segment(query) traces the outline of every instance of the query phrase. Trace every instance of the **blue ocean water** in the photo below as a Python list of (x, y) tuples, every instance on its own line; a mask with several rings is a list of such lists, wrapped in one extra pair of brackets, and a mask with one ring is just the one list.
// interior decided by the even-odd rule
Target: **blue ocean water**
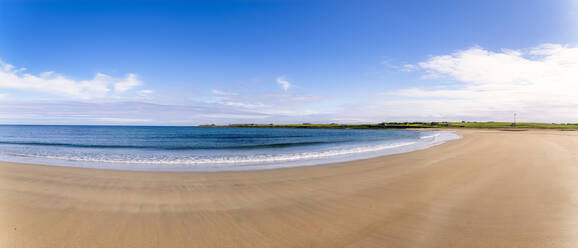
[(354, 160), (411, 151), (430, 147), (458, 137), (454, 132), (418, 130), (351, 130), (317, 129), (193, 127), (102, 126), (51, 126), (29, 125), (0, 125), (0, 160), (51, 165), (130, 170), (197, 171), (242, 170), (278, 168)]

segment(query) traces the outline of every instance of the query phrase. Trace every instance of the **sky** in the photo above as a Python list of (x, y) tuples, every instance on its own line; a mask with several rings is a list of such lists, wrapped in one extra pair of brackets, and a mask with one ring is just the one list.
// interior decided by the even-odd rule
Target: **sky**
[(514, 111), (519, 121), (578, 123), (578, 0), (495, 0), (479, 1), (445, 0), (434, 1), (400, 0), (365, 1), (332, 0), (128, 1), (100, 1), (0, 0), (0, 124), (184, 125), (246, 123), (371, 123), (397, 121), (512, 121)]

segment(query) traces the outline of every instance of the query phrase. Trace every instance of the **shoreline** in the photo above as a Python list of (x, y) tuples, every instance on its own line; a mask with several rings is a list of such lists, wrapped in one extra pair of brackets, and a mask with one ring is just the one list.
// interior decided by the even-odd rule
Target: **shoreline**
[(571, 247), (578, 245), (578, 215), (574, 214), (578, 201), (578, 187), (574, 181), (578, 174), (576, 151), (578, 147), (578, 132), (539, 131), (513, 132), (477, 130), (461, 134), (463, 138), (423, 150), (350, 162), (269, 170), (226, 172), (165, 172), (123, 171), (17, 164), (0, 162), (0, 217), (5, 225), (0, 225), (0, 246), (7, 247), (382, 247)]
[(49, 166), (83, 168), (87, 168), (107, 170), (132, 171), (173, 172), (214, 172), (237, 171), (269, 170), (295, 167), (318, 166), (326, 164), (349, 162), (417, 151), (437, 146), (453, 140), (461, 139), (463, 137), (458, 134), (461, 131), (447, 130), (429, 130), (427, 131), (438, 132), (432, 136), (433, 141), (424, 142), (419, 139), (394, 143), (375, 144), (372, 146), (365, 146), (361, 144), (348, 150), (341, 150), (337, 149), (319, 152), (310, 158), (299, 157), (297, 158), (292, 157), (280, 158), (280, 160), (245, 162), (236, 162), (230, 163), (216, 162), (212, 164), (189, 164), (176, 162), (172, 163), (166, 163), (153, 161), (136, 163), (121, 161), (98, 161), (70, 160), (47, 157), (41, 157), (20, 155), (4, 154), (0, 158), (0, 162), (24, 164), (33, 164)]

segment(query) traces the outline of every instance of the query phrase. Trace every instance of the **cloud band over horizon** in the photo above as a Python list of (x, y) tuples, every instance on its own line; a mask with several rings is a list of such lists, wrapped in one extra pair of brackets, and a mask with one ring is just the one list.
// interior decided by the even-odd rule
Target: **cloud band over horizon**
[[(505, 49), (496, 52), (487, 50), (480, 47), (474, 47), (449, 54), (436, 56), (415, 65), (424, 81), (436, 81), (435, 86), (408, 88), (387, 92), (384, 95), (397, 96), (404, 100), (406, 105), (417, 111), (417, 115), (430, 115), (443, 117), (456, 116), (465, 116), (504, 119), (504, 115), (508, 116), (514, 112), (520, 112), (524, 119), (531, 121), (578, 121), (578, 47), (556, 44), (543, 44), (529, 49), (517, 50), (509, 50)], [(427, 109), (428, 113), (419, 110)]]
[[(104, 74), (98, 74), (89, 80), (74, 80), (61, 74), (50, 72), (33, 75), (8, 63), (0, 62), (0, 123), (60, 123), (105, 124), (169, 124), (173, 125), (250, 122), (261, 123), (281, 122), (285, 123), (316, 122), (354, 122), (409, 121), (510, 120), (513, 112), (518, 112), (522, 121), (553, 122), (578, 122), (578, 47), (558, 44), (544, 44), (525, 49), (492, 51), (477, 46), (431, 57), (423, 61), (398, 67), (399, 72), (414, 76), (420, 87), (400, 87), (380, 93), (366, 91), (364, 97), (353, 99), (346, 105), (336, 99), (298, 92), (287, 92), (293, 86), (283, 77), (272, 78), (270, 83), (278, 85), (283, 92), (255, 93), (216, 90), (206, 93), (211, 97), (210, 101), (192, 100), (186, 105), (160, 101), (153, 97), (143, 101), (142, 95), (150, 96), (153, 90), (147, 89), (137, 90), (145, 84), (134, 73), (128, 73), (125, 77), (117, 78)], [(59, 96), (51, 102), (29, 100), (25, 102), (13, 98), (6, 92), (14, 90), (24, 92), (36, 92)], [(321, 108), (328, 104), (333, 108)]]

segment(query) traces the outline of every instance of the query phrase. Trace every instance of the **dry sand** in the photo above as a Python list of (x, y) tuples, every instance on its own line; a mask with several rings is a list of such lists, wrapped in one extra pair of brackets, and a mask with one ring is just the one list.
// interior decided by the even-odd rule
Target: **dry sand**
[(0, 247), (312, 247), (578, 247), (578, 132), (544, 131), (509, 132), (472, 131), (460, 139), (426, 150), (360, 161), (329, 165), (260, 171), (205, 173), (174, 173), (132, 172), (0, 163)]

